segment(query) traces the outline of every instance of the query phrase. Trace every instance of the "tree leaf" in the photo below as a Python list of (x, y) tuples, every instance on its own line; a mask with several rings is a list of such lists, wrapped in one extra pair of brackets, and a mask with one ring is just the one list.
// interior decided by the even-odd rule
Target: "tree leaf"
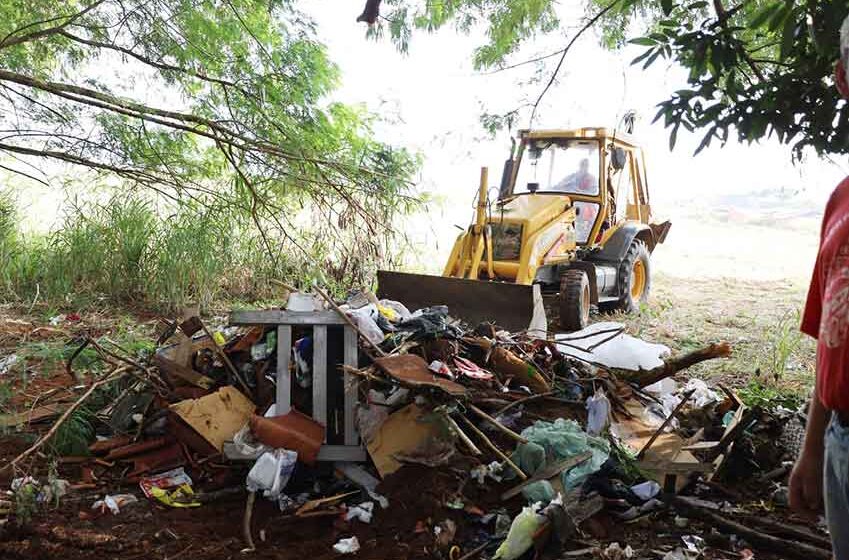
[(640, 37), (639, 38), (631, 39), (628, 43), (641, 46), (653, 46), (657, 44), (656, 40), (650, 37)]
[(672, 11), (673, 7), (673, 1), (671, 0), (661, 0), (661, 5), (664, 15), (668, 16)]
[(783, 2), (775, 2), (773, 3), (765, 4), (756, 10), (752, 15), (748, 23), (749, 28), (757, 28), (763, 26), (768, 22), (770, 18), (775, 12), (783, 7)]

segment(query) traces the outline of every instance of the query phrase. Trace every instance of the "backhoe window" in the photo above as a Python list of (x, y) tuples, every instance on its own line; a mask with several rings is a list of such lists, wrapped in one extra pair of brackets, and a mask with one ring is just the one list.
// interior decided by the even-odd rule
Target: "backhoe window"
[(530, 192), (534, 183), (538, 185), (537, 192), (562, 193), (595, 196), (599, 195), (599, 147), (596, 141), (575, 140), (569, 141), (535, 140), (527, 145), (521, 160), (515, 185), (514, 194), (520, 194)]

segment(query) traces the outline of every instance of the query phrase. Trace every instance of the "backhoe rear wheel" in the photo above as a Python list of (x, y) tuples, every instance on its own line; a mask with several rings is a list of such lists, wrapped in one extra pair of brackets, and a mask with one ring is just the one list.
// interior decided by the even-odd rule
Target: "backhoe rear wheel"
[(588, 325), (591, 301), (589, 281), (586, 273), (581, 270), (567, 270), (561, 277), (559, 303), (560, 301), (560, 326), (567, 331), (574, 331), (583, 329)]
[(634, 239), (619, 268), (619, 284), (622, 288), (622, 294), (616, 308), (631, 313), (639, 312), (641, 304), (648, 302), (651, 285), (651, 275), (650, 254), (646, 245), (642, 240)]

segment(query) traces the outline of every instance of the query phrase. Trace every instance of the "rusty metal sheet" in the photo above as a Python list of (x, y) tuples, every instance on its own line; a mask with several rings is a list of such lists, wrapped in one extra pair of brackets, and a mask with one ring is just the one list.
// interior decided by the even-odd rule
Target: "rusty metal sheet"
[(438, 388), (453, 396), (463, 396), (466, 392), (465, 387), (451, 380), (438, 376), (427, 368), (427, 364), (420, 356), (411, 354), (384, 357), (375, 359), (375, 364), (384, 372), (404, 385), (412, 387), (430, 386)]
[[(451, 315), (473, 325), (483, 322), (493, 322), (500, 327), (513, 331), (528, 329), (533, 323), (535, 328), (545, 329), (545, 316), (538, 286), (517, 284), (505, 282), (464, 279), (387, 271), (378, 271), (377, 297), (400, 301), (412, 311), (422, 308), (438, 305), (446, 305)], [(536, 317), (535, 312), (543, 317)]]

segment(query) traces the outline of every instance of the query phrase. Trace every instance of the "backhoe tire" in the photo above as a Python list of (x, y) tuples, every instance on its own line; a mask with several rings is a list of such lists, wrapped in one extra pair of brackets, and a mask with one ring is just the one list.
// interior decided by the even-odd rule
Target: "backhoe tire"
[(634, 239), (619, 268), (618, 275), (618, 282), (622, 289), (622, 294), (615, 308), (628, 313), (636, 313), (640, 311), (641, 304), (646, 303), (649, 297), (651, 286), (651, 271), (650, 254), (646, 245), (642, 240)]
[(559, 318), (561, 328), (569, 332), (583, 329), (588, 325), (591, 301), (589, 282), (586, 272), (579, 270), (567, 270), (561, 277), (559, 301), (560, 307), (560, 314)]

